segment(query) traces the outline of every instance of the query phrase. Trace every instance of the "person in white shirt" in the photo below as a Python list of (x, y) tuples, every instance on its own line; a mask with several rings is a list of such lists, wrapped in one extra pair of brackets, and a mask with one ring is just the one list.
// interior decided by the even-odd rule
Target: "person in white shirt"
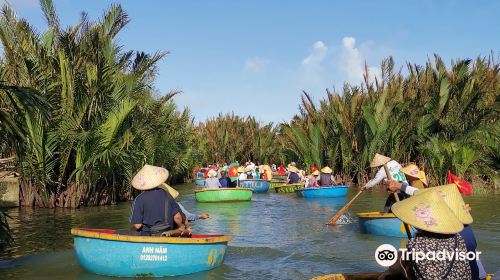
[[(396, 160), (391, 160), (386, 164), (391, 175), (392, 179), (400, 183), (407, 183), (405, 175), (400, 171), (402, 167)], [(383, 166), (379, 168), (379, 169), (374, 178), (367, 182), (363, 188), (368, 189), (372, 188), (383, 181), (386, 182), (387, 180), (387, 176)], [(392, 192), (387, 199), (384, 208), (384, 212), (388, 213), (391, 212), (391, 206), (395, 203), (395, 199)], [(398, 192), (398, 195), (401, 200), (407, 197), (406, 193)]]

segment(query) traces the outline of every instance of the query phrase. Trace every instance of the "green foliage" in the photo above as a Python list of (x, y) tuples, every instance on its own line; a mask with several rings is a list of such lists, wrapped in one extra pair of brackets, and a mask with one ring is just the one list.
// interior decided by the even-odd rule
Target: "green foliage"
[(215, 118), (209, 119), (204, 123), (199, 124), (195, 132), (197, 141), (196, 146), (197, 148), (196, 159), (199, 164), (206, 163), (232, 161), (230, 162), (251, 160), (264, 163), (280, 161), (280, 147), (276, 140), (276, 130), (272, 124), (262, 125), (252, 117), (243, 118), (232, 114), (220, 115)]
[[(119, 5), (112, 5), (98, 21), (90, 21), (84, 13), (77, 24), (66, 29), (61, 28), (56, 10), (51, 0), (41, 0), (41, 7), (48, 24), (48, 30), (39, 35), (25, 20), (18, 18), (8, 5), (3, 6), (0, 16), (0, 38), (4, 52), (0, 67), (0, 129), (1, 140), (9, 140), (0, 153), (15, 153), (21, 163), (19, 170), (29, 191), (38, 193), (36, 204), (50, 207), (68, 205), (64, 199), (54, 199), (68, 191), (68, 186), (74, 186), (81, 199), (90, 199), (99, 192), (115, 200), (130, 192), (129, 182), (134, 173), (145, 163), (166, 166), (176, 178), (181, 179), (191, 170), (193, 163), (191, 159), (193, 126), (188, 110), (178, 111), (171, 99), (178, 92), (170, 93), (161, 98), (155, 98), (154, 85), (157, 63), (166, 53), (147, 54), (142, 52), (123, 51), (122, 46), (117, 45), (114, 39), (128, 22), (128, 16)], [(103, 203), (97, 198), (93, 203)]]
[(435, 184), (445, 183), (446, 171), (450, 170), (467, 179), (474, 175), (479, 175), (484, 179), (492, 179), (497, 173), (499, 162), (499, 138), (500, 124), (499, 119), (500, 65), (492, 59), (460, 60), (453, 63), (448, 70), (440, 58), (436, 56), (434, 62), (429, 61), (425, 67), (408, 64), (408, 74), (395, 73), (392, 58), (382, 62), (382, 78), (370, 84), (368, 80), (361, 86), (345, 85), (342, 94), (327, 92), (326, 98), (320, 102), (320, 109), (316, 109), (312, 101), (306, 93), (303, 99), (300, 114), (295, 116), (291, 122), (280, 126), (283, 133), (281, 139), (289, 160), (297, 160), (308, 167), (311, 163), (334, 166), (337, 170), (354, 178), (367, 174), (369, 162), (375, 153), (385, 154), (401, 162), (418, 161), (430, 175)]

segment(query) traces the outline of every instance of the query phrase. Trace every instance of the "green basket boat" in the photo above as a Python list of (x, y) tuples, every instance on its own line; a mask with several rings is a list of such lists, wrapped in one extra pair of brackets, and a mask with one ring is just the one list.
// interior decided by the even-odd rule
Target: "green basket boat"
[(197, 202), (233, 202), (250, 201), (252, 198), (252, 190), (248, 188), (216, 188), (210, 189), (206, 188), (206, 189), (195, 190), (195, 198)]
[(277, 186), (278, 186), (282, 185), (286, 183), (286, 181), (282, 180), (274, 180), (274, 179), (270, 181), (270, 187), (273, 188)]
[(294, 193), (296, 189), (302, 189), (304, 188), (304, 184), (303, 183), (299, 183), (297, 184), (282, 184), (274, 187), (274, 190), (278, 193)]

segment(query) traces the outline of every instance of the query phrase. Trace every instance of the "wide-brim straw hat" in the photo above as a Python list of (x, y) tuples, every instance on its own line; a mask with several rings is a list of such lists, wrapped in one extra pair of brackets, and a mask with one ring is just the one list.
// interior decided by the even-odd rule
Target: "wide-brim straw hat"
[(321, 170), (321, 173), (330, 174), (334, 171), (329, 167), (327, 165), (325, 168), (324, 166)]
[(162, 167), (155, 166), (149, 165), (145, 165), (134, 177), (131, 182), (132, 186), (136, 189), (141, 190), (148, 190), (157, 187), (167, 180), (169, 174), (168, 170)]
[(163, 183), (158, 187), (162, 189), (163, 189), (168, 192), (169, 192), (171, 196), (175, 199), (179, 196), (179, 192), (172, 187), (165, 183)]
[(445, 202), (434, 187), (419, 195), (415, 195), (409, 198), (396, 203), (391, 208), (393, 213), (402, 221), (418, 229), (430, 232), (442, 234), (454, 234), (463, 230), (464, 226)]
[(453, 212), (458, 219), (462, 224), (470, 224), (473, 222), (473, 218), (470, 213), (464, 201), (460, 192), (455, 184), (450, 184), (446, 185), (440, 186), (423, 190), (419, 190), (415, 192), (415, 195), (421, 195), (431, 190), (436, 190), (442, 199)]
[(312, 175), (316, 176), (320, 175), (320, 174), (319, 170), (314, 170), (316, 171), (312, 172)]
[(244, 168), (244, 172), (251, 172), (253, 170), (251, 166), (248, 166)]
[(297, 173), (300, 171), (294, 166), (289, 166), (288, 171), (290, 172)]
[(238, 166), (237, 172), (239, 173), (243, 173), (244, 172), (244, 168), (240, 166), (239, 168)]
[(207, 176), (209, 177), (213, 177), (217, 176), (217, 172), (214, 170), (212, 169), (208, 171)]
[(426, 186), (428, 185), (427, 179), (424, 171), (420, 170), (417, 165), (411, 164), (410, 164), (406, 166), (399, 170), (407, 176), (411, 177), (411, 178), (419, 180)]
[(371, 163), (370, 162), (370, 167), (378, 167), (383, 165), (391, 161), (391, 158), (384, 156), (380, 154), (376, 153), (376, 154), (373, 159)]

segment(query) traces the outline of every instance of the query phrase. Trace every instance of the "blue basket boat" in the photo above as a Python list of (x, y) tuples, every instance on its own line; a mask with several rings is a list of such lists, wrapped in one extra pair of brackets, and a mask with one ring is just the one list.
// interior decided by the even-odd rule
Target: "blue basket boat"
[(329, 197), (340, 197), (345, 196), (348, 190), (348, 186), (328, 186), (326, 187), (313, 187), (300, 189), (296, 189), (295, 192), (296, 193), (298, 197), (310, 198)]
[(250, 179), (246, 180), (239, 180), (239, 187), (252, 189), (253, 192), (257, 193), (261, 193), (268, 192), (270, 185), (270, 181), (266, 180), (258, 179)]
[[(359, 221), (361, 232), (371, 234), (383, 236), (400, 237), (406, 238), (407, 236), (403, 222), (396, 217), (393, 213), (375, 212), (366, 212), (364, 213), (357, 213)], [(412, 235), (414, 235), (415, 231), (413, 227), (409, 226)]]
[(193, 234), (192, 238), (164, 237), (136, 236), (117, 234), (115, 230), (75, 228), (70, 231), (74, 237), (74, 245), (75, 253), (79, 263), (88, 271), (101, 275), (125, 277), (158, 277), (184, 275), (212, 269), (222, 264), (230, 237), (222, 235), (199, 235)]
[(198, 186), (204, 186), (205, 184), (205, 179), (203, 178), (198, 178), (195, 180), (195, 184)]

